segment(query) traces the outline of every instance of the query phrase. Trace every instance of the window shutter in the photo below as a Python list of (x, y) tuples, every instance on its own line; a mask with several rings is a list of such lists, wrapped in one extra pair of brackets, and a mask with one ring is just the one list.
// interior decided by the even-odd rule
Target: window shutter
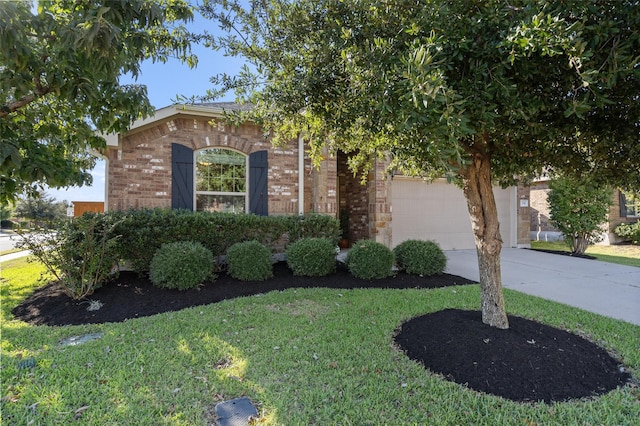
[(627, 217), (628, 211), (627, 213), (626, 198), (624, 194), (621, 190), (618, 190), (619, 196), (620, 213), (620, 217), (624, 218)]
[(252, 152), (249, 156), (249, 211), (257, 215), (264, 216), (268, 216), (268, 178), (268, 163), (267, 150)]
[(194, 169), (193, 150), (180, 144), (172, 143), (172, 209), (184, 209), (193, 210)]

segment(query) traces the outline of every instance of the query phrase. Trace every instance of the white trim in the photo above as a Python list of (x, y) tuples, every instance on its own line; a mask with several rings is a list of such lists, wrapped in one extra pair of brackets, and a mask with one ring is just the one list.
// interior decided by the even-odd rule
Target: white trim
[(117, 147), (119, 144), (119, 134), (115, 133), (111, 133), (109, 134), (98, 134), (105, 139), (107, 148), (108, 147), (112, 146)]
[(210, 117), (223, 117), (226, 109), (218, 107), (197, 105), (184, 105), (176, 104), (156, 110), (155, 114), (144, 119), (136, 120), (132, 125), (129, 130), (130, 131), (176, 115), (192, 115)]

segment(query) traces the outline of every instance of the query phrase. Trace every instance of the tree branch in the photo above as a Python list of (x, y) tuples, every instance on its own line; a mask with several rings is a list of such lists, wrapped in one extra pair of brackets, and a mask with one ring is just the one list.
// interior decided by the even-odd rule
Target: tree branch
[(35, 94), (30, 94), (18, 100), (14, 101), (0, 107), (0, 117), (4, 117), (27, 105), (35, 100), (36, 96)]
[(0, 118), (5, 117), (23, 107), (37, 99), (35, 98), (41, 97), (51, 92), (52, 88), (49, 86), (43, 86), (39, 75), (37, 78), (34, 78), (35, 92), (25, 96), (20, 99), (14, 101), (0, 107)]

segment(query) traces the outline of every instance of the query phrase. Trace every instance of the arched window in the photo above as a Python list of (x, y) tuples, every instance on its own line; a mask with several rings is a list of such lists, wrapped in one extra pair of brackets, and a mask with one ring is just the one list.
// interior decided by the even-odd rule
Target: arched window
[(246, 213), (247, 163), (246, 156), (238, 152), (222, 148), (211, 148), (196, 152), (196, 162), (195, 166), (196, 172), (195, 180), (196, 184), (196, 210), (200, 211)]

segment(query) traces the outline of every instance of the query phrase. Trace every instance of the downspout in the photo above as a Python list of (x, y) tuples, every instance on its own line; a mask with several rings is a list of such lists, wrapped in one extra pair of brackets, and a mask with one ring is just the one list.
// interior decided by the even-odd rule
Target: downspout
[(298, 215), (304, 215), (304, 140), (302, 135), (300, 132), (298, 140), (298, 190), (299, 194), (298, 201)]

